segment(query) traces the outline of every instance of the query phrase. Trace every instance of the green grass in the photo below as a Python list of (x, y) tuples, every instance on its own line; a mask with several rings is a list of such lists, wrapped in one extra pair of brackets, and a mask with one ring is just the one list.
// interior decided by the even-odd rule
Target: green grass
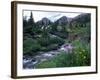
[(39, 68), (49, 68), (64, 67), (69, 67), (84, 66), (90, 66), (91, 64), (90, 65), (91, 61), (90, 55), (91, 57), (90, 52), (90, 45), (89, 44), (85, 44), (83, 45), (80, 41), (76, 41), (72, 43), (74, 44), (72, 45), (76, 46), (74, 50), (73, 49), (72, 53), (70, 53), (62, 52), (61, 50), (60, 54), (53, 58), (53, 59), (39, 63), (36, 67)]

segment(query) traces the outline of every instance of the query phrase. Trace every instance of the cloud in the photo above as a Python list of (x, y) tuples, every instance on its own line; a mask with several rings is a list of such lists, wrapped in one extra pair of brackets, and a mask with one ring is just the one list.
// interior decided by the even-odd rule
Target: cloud
[[(32, 11), (35, 23), (36, 22), (40, 20), (45, 17), (49, 19), (53, 22), (60, 18), (60, 17), (65, 16), (71, 18), (75, 17), (81, 14), (82, 13), (78, 13), (66, 12), (67, 13), (63, 12), (65, 13), (61, 12), (56, 12), (42, 11)], [(31, 11), (24, 11), (23, 14), (24, 18), (26, 15), (28, 21), (28, 19), (29, 19)]]

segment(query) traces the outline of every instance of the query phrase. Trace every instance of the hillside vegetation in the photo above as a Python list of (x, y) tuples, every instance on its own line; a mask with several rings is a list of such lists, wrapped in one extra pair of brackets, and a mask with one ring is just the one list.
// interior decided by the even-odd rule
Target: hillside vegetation
[(37, 67), (35, 68), (45, 68), (62, 67), (80, 66), (90, 66), (91, 64), (91, 60), (90, 58), (91, 54), (90, 50), (91, 44), (90, 46), (91, 38), (91, 20), (90, 16), (92, 15), (88, 13), (84, 13), (77, 16), (73, 18), (69, 18), (65, 16), (63, 16), (54, 22), (50, 21), (49, 19), (45, 17), (39, 21), (37, 22), (34, 21), (34, 18), (31, 11), (30, 15), (30, 17), (27, 21), (25, 15), (23, 18), (23, 55), (33, 56), (33, 57), (37, 55), (42, 54), (46, 52), (47, 52), (60, 49), (61, 46), (68, 43), (72, 45), (74, 47), (71, 52), (61, 51), (59, 52), (60, 54), (51, 59), (41, 62), (35, 66)]

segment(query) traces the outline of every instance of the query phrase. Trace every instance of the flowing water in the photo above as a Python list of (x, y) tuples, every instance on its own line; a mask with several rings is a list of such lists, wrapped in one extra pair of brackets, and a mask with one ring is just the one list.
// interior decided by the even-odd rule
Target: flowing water
[(73, 47), (72, 45), (68, 44), (67, 45), (65, 44), (63, 45), (62, 45), (60, 49), (47, 52), (45, 52), (41, 54), (39, 54), (33, 57), (29, 56), (23, 56), (23, 68), (26, 69), (34, 69), (36, 64), (40, 64), (39, 63), (50, 59), (53, 58), (59, 54), (60, 54), (60, 50), (61, 52), (62, 50), (67, 52), (72, 51)]

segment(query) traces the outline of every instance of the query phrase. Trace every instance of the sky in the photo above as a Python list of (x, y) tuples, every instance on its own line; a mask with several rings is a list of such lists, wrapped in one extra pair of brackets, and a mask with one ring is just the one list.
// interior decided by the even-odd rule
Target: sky
[[(67, 12), (57, 12), (43, 11), (32, 11), (33, 17), (35, 22), (39, 21), (40, 20), (45, 17), (49, 19), (53, 22), (60, 18), (60, 17), (65, 16), (71, 18), (75, 17), (81, 14), (81, 13)], [(25, 18), (25, 15), (27, 20), (28, 20), (30, 16), (31, 11), (30, 11), (26, 10), (28, 11), (23, 11), (23, 15)]]

